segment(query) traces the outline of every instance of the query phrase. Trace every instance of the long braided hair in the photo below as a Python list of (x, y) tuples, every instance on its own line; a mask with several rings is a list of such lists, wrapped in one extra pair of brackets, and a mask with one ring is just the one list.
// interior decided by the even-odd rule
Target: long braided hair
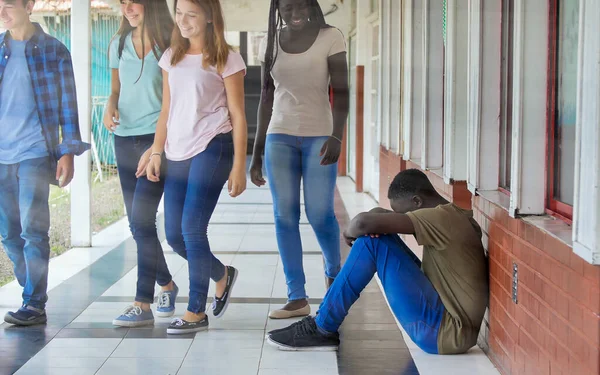
[[(280, 0), (271, 0), (268, 25), (267, 44), (265, 55), (265, 66), (263, 80), (264, 83), (263, 90), (266, 91), (272, 79), (271, 75), (271, 71), (276, 61), (279, 47), (279, 33), (283, 27), (283, 21), (279, 11)], [(326, 23), (324, 14), (317, 0), (306, 0), (310, 9), (309, 22), (318, 24), (322, 28), (328, 28), (333, 27)]]

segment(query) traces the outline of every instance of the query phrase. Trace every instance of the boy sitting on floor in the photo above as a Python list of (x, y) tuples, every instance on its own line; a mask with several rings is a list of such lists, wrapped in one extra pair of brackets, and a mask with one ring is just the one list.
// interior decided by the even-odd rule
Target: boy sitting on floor
[[(447, 201), (437, 193), (425, 174), (418, 170), (411, 169), (399, 173), (392, 182), (388, 194), (393, 211), (377, 208), (354, 218), (344, 233), (347, 243), (353, 246), (346, 262), (325, 296), (316, 317), (307, 317), (289, 327), (269, 332), (268, 342), (283, 350), (315, 350), (320, 351), (337, 350), (340, 342), (338, 330), (353, 304), (377, 272), (393, 313), (409, 336), (423, 351), (433, 354), (457, 354), (466, 352), (475, 345), (488, 300), (488, 282), (487, 265), (481, 239), (482, 232), (469, 210), (464, 210)], [(423, 262), (419, 260), (396, 233), (414, 235), (418, 243), (423, 246)]]

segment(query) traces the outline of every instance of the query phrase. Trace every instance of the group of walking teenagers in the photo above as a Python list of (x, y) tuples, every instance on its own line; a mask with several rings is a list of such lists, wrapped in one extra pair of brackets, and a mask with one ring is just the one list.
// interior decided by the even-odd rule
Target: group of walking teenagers
[[(268, 341), (283, 350), (335, 350), (339, 343), (338, 328), (368, 282), (378, 272), (395, 315), (420, 348), (430, 353), (460, 353), (474, 345), (487, 298), (487, 278), (480, 231), (471, 214), (442, 199), (421, 171), (407, 170), (396, 176), (388, 191), (393, 211), (378, 209), (355, 217), (342, 235), (353, 248), (343, 269), (341, 266), (339, 225), (333, 210), (338, 160), (349, 108), (348, 72), (344, 37), (340, 30), (327, 24), (317, 0), (271, 0), (268, 33), (260, 45), (259, 58), (262, 63), (262, 88), (257, 129), (249, 173), (252, 183), (264, 186), (263, 167), (272, 193), (277, 241), (288, 288), (288, 303), (268, 314), (271, 319), (306, 317), (286, 328), (269, 332)], [(174, 251), (186, 260), (189, 268), (189, 300), (187, 309), (169, 324), (168, 334), (184, 334), (208, 329), (209, 319), (206, 310), (210, 279), (216, 286), (210, 313), (217, 319), (226, 313), (240, 271), (222, 263), (212, 254), (206, 230), (225, 183), (230, 197), (238, 197), (246, 188), (247, 127), (244, 104), (245, 60), (227, 44), (220, 0), (174, 0), (174, 21), (165, 0), (121, 0), (122, 22), (108, 52), (112, 88), (103, 120), (105, 127), (114, 134), (116, 160), (130, 228), (137, 246), (137, 289), (134, 302), (112, 322), (115, 326), (134, 327), (154, 324), (155, 283), (160, 286), (155, 313), (161, 317), (173, 316), (179, 291), (168, 268), (155, 223), (159, 202), (164, 198), (165, 238)], [(8, 32), (1, 36), (0, 89), (0, 124), (7, 137), (0, 138), (0, 234), (20, 284), (24, 287), (22, 308), (6, 315), (5, 322), (17, 325), (44, 324), (46, 316), (49, 247), (48, 180), (66, 187), (73, 175), (73, 158), (90, 148), (80, 140), (71, 60), (68, 50), (29, 19), (35, 0), (0, 0), (0, 18)], [(302, 188), (307, 216), (323, 252), (325, 281), (329, 289), (315, 317), (311, 317), (306, 291), (299, 226)], [(423, 265), (398, 236), (385, 233), (413, 234), (425, 248)], [(455, 252), (439, 250), (460, 248)]]

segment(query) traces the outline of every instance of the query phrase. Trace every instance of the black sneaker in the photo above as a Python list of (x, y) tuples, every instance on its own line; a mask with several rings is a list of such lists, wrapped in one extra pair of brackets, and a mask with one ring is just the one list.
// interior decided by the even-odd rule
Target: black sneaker
[(174, 319), (171, 323), (167, 329), (167, 334), (172, 334), (176, 335), (181, 334), (187, 334), (207, 330), (209, 325), (207, 316), (200, 321), (196, 322), (189, 322), (182, 319)]
[(333, 351), (338, 350), (340, 342), (338, 333), (329, 334), (325, 335), (319, 331), (314, 318), (309, 316), (297, 323), (293, 324), (286, 329), (274, 331), (268, 336), (268, 342), (280, 350), (287, 351)]
[(47, 323), (47, 316), (45, 310), (26, 305), (23, 305), (18, 311), (14, 312), (9, 312), (5, 315), (4, 320), (7, 323), (19, 326), (29, 326), (43, 324)]
[(238, 274), (238, 270), (231, 266), (226, 266), (227, 272), (227, 281), (225, 289), (223, 296), (219, 298), (215, 296), (212, 305), (212, 309), (213, 315), (217, 318), (222, 317), (226, 310), (228, 306), (230, 299), (230, 294), (233, 287), (236, 281)]

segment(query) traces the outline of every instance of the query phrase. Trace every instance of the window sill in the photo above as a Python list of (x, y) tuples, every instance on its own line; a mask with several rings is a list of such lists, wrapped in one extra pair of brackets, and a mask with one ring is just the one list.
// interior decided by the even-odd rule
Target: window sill
[[(573, 247), (573, 234), (572, 227), (562, 220), (558, 218), (548, 215), (542, 216), (527, 216), (518, 218), (512, 220), (522, 220), (530, 224), (545, 233), (557, 239), (570, 247)], [(510, 202), (510, 197), (506, 194), (499, 190), (493, 191), (478, 191), (477, 194), (489, 202), (509, 212)]]
[(489, 202), (498, 206), (509, 212), (510, 206), (510, 197), (506, 194), (499, 190), (494, 190), (482, 191), (478, 190), (476, 193)]

